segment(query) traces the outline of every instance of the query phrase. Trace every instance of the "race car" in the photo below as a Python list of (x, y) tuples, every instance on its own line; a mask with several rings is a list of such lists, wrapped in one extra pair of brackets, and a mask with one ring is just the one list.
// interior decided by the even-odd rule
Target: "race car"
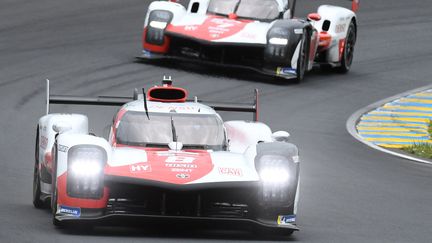
[[(53, 225), (73, 225), (77, 223), (90, 222), (95, 224), (115, 221), (120, 218), (139, 218), (145, 221), (181, 221), (231, 223), (289, 234), (299, 229), (296, 225), (296, 214), (299, 190), (299, 157), (298, 148), (288, 141), (290, 135), (284, 131), (272, 132), (268, 126), (258, 121), (258, 93), (256, 89), (254, 104), (241, 104), (206, 102), (197, 99), (187, 100), (188, 90), (172, 86), (172, 80), (165, 78), (162, 86), (155, 86), (140, 94), (136, 91), (133, 97), (81, 97), (54, 95), (47, 94), (47, 114), (40, 118), (37, 127), (33, 189), (33, 203), (36, 208), (44, 208), (51, 204)], [(49, 113), (50, 104), (97, 105), (121, 106), (113, 119), (108, 140), (89, 133), (87, 116), (80, 114)], [(236, 120), (223, 122), (216, 110), (254, 113), (253, 121)]]
[(334, 68), (344, 73), (349, 71), (352, 63), (357, 33), (357, 18), (355, 12), (359, 5), (359, 0), (352, 0), (352, 10), (338, 6), (324, 5), (319, 7), (317, 13), (311, 13), (304, 19), (294, 17), (296, 0), (194, 0), (180, 1), (155, 1), (150, 4), (145, 19), (142, 40), (142, 53), (137, 59), (142, 60), (150, 60), (171, 59), (183, 61), (194, 61), (200, 63), (224, 66), (249, 68), (262, 73), (284, 79), (302, 80), (306, 72), (317, 66)]

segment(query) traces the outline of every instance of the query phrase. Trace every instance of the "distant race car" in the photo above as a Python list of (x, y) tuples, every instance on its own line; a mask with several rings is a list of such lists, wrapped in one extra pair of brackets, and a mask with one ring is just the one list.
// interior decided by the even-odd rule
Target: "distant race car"
[[(50, 95), (48, 88), (47, 105), (47, 115), (40, 118), (37, 128), (33, 191), (33, 203), (36, 208), (51, 206), (54, 225), (64, 225), (69, 222), (106, 222), (106, 220), (131, 217), (157, 221), (164, 220), (171, 222), (178, 220), (226, 222), (256, 226), (261, 229), (274, 229), (289, 234), (298, 229), (296, 225), (296, 213), (299, 183), (299, 156), (297, 146), (288, 142), (289, 133), (282, 131), (272, 133), (268, 125), (258, 122), (258, 90), (253, 104), (212, 103), (186, 99), (187, 91), (181, 88), (173, 87), (170, 80), (164, 80), (163, 85), (153, 87), (139, 95), (135, 93), (134, 98), (114, 97), (81, 97)], [(49, 113), (49, 103), (61, 104), (121, 106), (114, 116), (108, 141), (89, 133), (87, 116), (79, 114)], [(254, 112), (254, 121), (223, 121), (215, 110), (247, 112)]]
[(352, 0), (352, 10), (341, 7), (329, 5), (323, 5), (319, 7), (317, 13), (310, 13), (306, 19), (294, 18), (296, 0), (229, 0), (179, 0), (177, 1), (154, 1), (149, 6), (145, 20), (142, 41), (142, 53), (138, 58), (142, 60), (172, 59), (193, 61), (217, 65), (249, 68), (265, 74), (288, 79), (302, 80), (306, 71), (312, 70), (313, 66), (332, 67), (342, 72), (348, 72), (352, 63), (357, 33), (357, 18), (355, 12), (359, 5), (359, 0)]

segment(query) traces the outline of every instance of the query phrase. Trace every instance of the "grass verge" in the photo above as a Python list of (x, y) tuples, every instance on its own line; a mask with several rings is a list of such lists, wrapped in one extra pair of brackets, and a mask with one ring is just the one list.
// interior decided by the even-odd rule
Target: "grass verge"
[[(423, 158), (432, 159), (432, 144), (430, 143), (414, 143), (414, 144), (407, 147), (402, 148), (403, 151), (410, 153)], [(428, 132), (430, 136), (431, 138), (432, 136), (432, 122), (429, 123)]]

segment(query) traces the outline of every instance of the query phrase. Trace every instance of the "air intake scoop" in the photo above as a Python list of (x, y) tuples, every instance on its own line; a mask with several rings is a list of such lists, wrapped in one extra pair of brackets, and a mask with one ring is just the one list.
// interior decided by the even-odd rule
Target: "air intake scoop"
[(162, 82), (162, 86), (155, 86), (149, 89), (147, 94), (148, 98), (149, 101), (166, 102), (185, 102), (187, 98), (188, 94), (188, 93), (185, 89), (177, 87), (173, 87), (171, 77), (165, 77), (164, 75), (164, 78)]

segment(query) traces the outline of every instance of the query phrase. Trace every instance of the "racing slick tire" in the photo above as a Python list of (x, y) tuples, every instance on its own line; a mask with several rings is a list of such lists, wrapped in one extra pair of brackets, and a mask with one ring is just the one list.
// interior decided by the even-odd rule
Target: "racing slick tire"
[(44, 208), (47, 206), (45, 202), (41, 199), (41, 193), (42, 195), (40, 183), (39, 160), (39, 126), (38, 126), (36, 131), (35, 152), (34, 175), (33, 173), (33, 197), (32, 201), (35, 208)]
[(51, 203), (52, 217), (52, 222), (54, 226), (58, 227), (62, 227), (64, 225), (55, 217), (57, 210), (57, 200), (58, 194), (57, 189), (54, 189), (53, 191)]
[[(53, 164), (52, 183), (52, 188), (51, 203), (52, 221), (53, 225), (57, 227), (61, 227), (63, 226), (62, 222), (58, 220), (55, 216), (56, 216), (57, 208), (58, 193), (57, 186), (57, 162), (55, 157), (53, 155)], [(55, 153), (55, 156), (57, 156), (57, 153)]]
[(301, 46), (300, 47), (299, 56), (297, 62), (297, 67), (296, 74), (297, 76), (295, 80), (296, 83), (300, 83), (304, 78), (305, 72), (306, 72), (306, 68), (308, 64), (308, 56), (309, 44), (308, 33), (306, 30), (305, 34), (303, 34), (301, 42), (302, 42)]
[(356, 43), (356, 27), (353, 21), (351, 21), (351, 22), (348, 29), (343, 52), (342, 55), (341, 65), (335, 69), (337, 70), (337, 71), (341, 73), (347, 73), (350, 69), (353, 60), (355, 43)]

